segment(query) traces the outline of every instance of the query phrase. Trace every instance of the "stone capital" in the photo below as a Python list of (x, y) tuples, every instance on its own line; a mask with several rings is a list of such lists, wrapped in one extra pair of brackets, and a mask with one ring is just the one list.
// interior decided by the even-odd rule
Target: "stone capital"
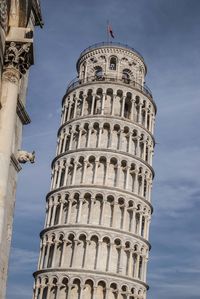
[(8, 72), (6, 71), (9, 70), (13, 72), (14, 70), (18, 72), (20, 77), (26, 73), (29, 68), (32, 63), (33, 65), (32, 50), (32, 44), (30, 43), (22, 43), (10, 42), (6, 42), (6, 46), (4, 58), (4, 72)]

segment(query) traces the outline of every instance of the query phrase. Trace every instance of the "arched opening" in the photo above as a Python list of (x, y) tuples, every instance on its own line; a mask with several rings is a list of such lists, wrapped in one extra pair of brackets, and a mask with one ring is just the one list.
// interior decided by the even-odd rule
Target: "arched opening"
[(98, 81), (99, 80), (103, 78), (103, 71), (101, 67), (100, 66), (96, 66), (95, 69), (95, 77)]
[(116, 70), (117, 68), (117, 58), (113, 56), (113, 57), (110, 58), (110, 62), (109, 67), (110, 70)]
[(129, 84), (130, 82), (130, 75), (131, 71), (128, 69), (124, 69), (122, 72), (122, 79), (124, 83)]

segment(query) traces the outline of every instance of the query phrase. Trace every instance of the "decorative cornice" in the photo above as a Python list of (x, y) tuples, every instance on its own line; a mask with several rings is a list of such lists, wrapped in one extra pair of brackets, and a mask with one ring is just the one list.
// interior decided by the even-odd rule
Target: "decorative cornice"
[(90, 152), (92, 155), (94, 152), (100, 155), (103, 153), (107, 153), (119, 156), (123, 156), (124, 158), (129, 157), (133, 159), (134, 162), (134, 160), (138, 161), (146, 166), (152, 173), (153, 178), (152, 179), (154, 178), (155, 174), (154, 170), (152, 166), (142, 159), (136, 156), (129, 153), (118, 150), (109, 149), (103, 148), (97, 147), (99, 148), (87, 148), (72, 150), (62, 153), (58, 155), (52, 160), (51, 167), (53, 168), (55, 162), (61, 158), (66, 156), (66, 160), (69, 156), (69, 155), (74, 153), (74, 154), (82, 152), (82, 153), (85, 152), (89, 154), (90, 156)]
[[(50, 191), (50, 192), (47, 193), (46, 197), (46, 201), (47, 201), (49, 196), (53, 195), (55, 193), (62, 191), (72, 191), (69, 189), (76, 190), (80, 190), (84, 189), (89, 190), (99, 190), (101, 186), (99, 185), (90, 185), (84, 184), (86, 185), (77, 185), (60, 187)], [(127, 195), (134, 199), (135, 198), (140, 200), (146, 204), (151, 208), (151, 215), (153, 212), (153, 207), (151, 203), (143, 197), (142, 197), (139, 195), (129, 191), (114, 187), (107, 186), (103, 186), (103, 190), (105, 191), (118, 192), (120, 195), (123, 194)]]
[(79, 275), (83, 273), (87, 274), (87, 276), (90, 275), (95, 275), (95, 279), (98, 274), (100, 277), (116, 279), (120, 279), (122, 281), (127, 281), (130, 283), (135, 283), (141, 285), (143, 285), (148, 291), (149, 287), (144, 281), (132, 278), (118, 274), (101, 271), (95, 270), (94, 271), (90, 270), (69, 268), (47, 268), (49, 269), (39, 270), (33, 273), (34, 278), (35, 277), (39, 274), (46, 273), (68, 273), (68, 275), (71, 274), (79, 274)]
[(80, 228), (92, 231), (92, 230), (100, 232), (109, 231), (113, 233), (114, 231), (114, 233), (131, 237), (137, 240), (139, 240), (143, 242), (148, 246), (150, 252), (151, 248), (151, 244), (148, 241), (148, 240), (140, 236), (127, 231), (122, 230), (111, 227), (100, 225), (86, 224), (76, 223), (74, 224), (55, 225), (54, 226), (48, 227), (44, 229), (40, 232), (40, 239), (46, 232), (51, 231), (59, 230), (62, 228), (71, 229), (73, 229), (71, 228), (80, 230)]
[(18, 97), (17, 106), (17, 114), (21, 121), (23, 125), (26, 125), (30, 123), (31, 121), (31, 120), (25, 108), (25, 107), (19, 98)]
[(17, 172), (19, 172), (22, 168), (19, 163), (14, 154), (12, 154), (11, 157), (11, 162)]

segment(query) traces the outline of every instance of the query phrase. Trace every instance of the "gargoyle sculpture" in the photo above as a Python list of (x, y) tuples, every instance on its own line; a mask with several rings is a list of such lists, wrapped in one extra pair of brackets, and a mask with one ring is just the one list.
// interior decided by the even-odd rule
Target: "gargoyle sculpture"
[(28, 151), (19, 150), (17, 155), (17, 159), (19, 163), (25, 164), (27, 162), (34, 163), (35, 161), (35, 151), (31, 152), (33, 153), (26, 152)]

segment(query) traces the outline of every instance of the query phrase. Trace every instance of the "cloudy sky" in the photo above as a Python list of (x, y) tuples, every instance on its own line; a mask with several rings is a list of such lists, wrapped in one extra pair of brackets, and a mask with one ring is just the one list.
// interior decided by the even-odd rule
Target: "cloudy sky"
[(147, 299), (200, 299), (200, 235), (199, 231), (200, 223), (200, 136), (199, 132), (200, 120), (200, 0), (56, 0), (42, 0), (42, 7), (45, 26), (42, 30), (38, 28), (35, 34), (35, 65), (31, 70), (27, 102), (27, 109), (33, 122), (24, 128), (23, 149), (36, 150), (37, 158), (35, 165), (24, 165), (19, 177), (8, 287), (8, 299), (24, 299), (31, 298), (33, 281), (32, 272), (36, 270), (39, 247), (39, 233), (43, 227), (44, 219), (45, 195), (49, 191), (50, 177), (50, 163), (55, 154), (56, 134), (60, 121), (61, 99), (65, 92), (67, 84), (76, 76), (75, 64), (80, 52), (89, 45), (106, 40), (106, 19), (110, 20), (116, 37), (115, 41), (125, 43), (137, 49), (144, 57), (148, 67), (147, 84), (151, 89), (158, 107), (156, 123), (156, 138), (157, 144), (155, 149), (154, 166), (156, 174), (152, 199), (154, 207), (150, 238), (152, 246), (147, 277), (150, 288)]

